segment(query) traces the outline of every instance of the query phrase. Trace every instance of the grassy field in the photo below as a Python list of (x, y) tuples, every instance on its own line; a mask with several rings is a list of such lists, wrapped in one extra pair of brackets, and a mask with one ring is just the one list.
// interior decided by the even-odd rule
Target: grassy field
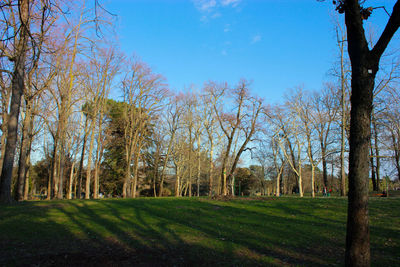
[[(297, 198), (283, 197), (258, 199), (211, 200), (206, 198), (148, 198), (124, 200), (118, 199), (92, 201), (74, 200), (76, 201), (27, 202), (6, 206), (0, 205), (0, 266), (53, 266), (122, 266), (126, 265), (151, 266), (197, 266), (201, 265), (230, 266), (275, 266), (290, 265), (309, 266), (344, 265), (345, 226), (346, 218), (346, 198)], [(398, 266), (400, 261), (400, 198), (370, 198), (370, 210), (372, 266)]]

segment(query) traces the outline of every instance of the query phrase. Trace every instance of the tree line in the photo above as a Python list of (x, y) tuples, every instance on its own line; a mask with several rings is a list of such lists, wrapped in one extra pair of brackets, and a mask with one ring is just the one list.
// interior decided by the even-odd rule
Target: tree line
[[(1, 56), (1, 114), (0, 199), (4, 202), (40, 197), (48, 199), (97, 198), (104, 196), (127, 198), (141, 196), (185, 196), (255, 194), (276, 195), (298, 193), (301, 197), (306, 193), (314, 196), (324, 188), (336, 190), (346, 196), (350, 127), (350, 69), (346, 51), (346, 34), (343, 27), (337, 25), (338, 62), (334, 64), (330, 82), (323, 85), (320, 91), (311, 91), (300, 86), (288, 91), (281, 104), (269, 104), (251, 92), (251, 82), (243, 78), (233, 85), (225, 82), (207, 81), (200, 89), (192, 86), (177, 92), (171, 90), (163, 76), (152, 71), (150, 67), (136, 56), (126, 56), (119, 50), (117, 45), (103, 35), (113, 17), (99, 7), (67, 5), (50, 1), (9, 1), (1, 5), (3, 20), (0, 46)], [(398, 66), (396, 56), (392, 55), (384, 62), (389, 62), (378, 75), (374, 90), (374, 103), (370, 147), (370, 174), (373, 190), (382, 190), (382, 171), (398, 180), (400, 176), (400, 126), (399, 122), (400, 96), (397, 86)], [(251, 168), (239, 168), (240, 164), (250, 164)]]

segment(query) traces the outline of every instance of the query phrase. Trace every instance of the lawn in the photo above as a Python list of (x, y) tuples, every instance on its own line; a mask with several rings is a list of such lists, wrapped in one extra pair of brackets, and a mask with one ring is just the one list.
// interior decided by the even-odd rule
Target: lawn
[[(309, 266), (344, 265), (344, 255), (346, 211), (347, 200), (343, 198), (303, 198), (284, 197), (278, 198), (236, 199), (227, 201), (202, 198), (157, 198), (94, 200), (24, 202), (8, 206), (0, 205), (0, 266), (49, 266), (53, 265), (60, 266), (122, 266), (126, 265), (151, 266), (206, 266), (275, 266), (290, 265)], [(372, 266), (397, 266), (400, 261), (400, 198), (371, 198), (370, 203), (371, 244)]]

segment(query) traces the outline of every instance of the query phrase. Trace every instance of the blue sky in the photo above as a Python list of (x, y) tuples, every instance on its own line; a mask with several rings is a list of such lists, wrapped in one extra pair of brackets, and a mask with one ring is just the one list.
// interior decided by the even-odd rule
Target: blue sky
[[(199, 89), (206, 80), (226, 81), (233, 85), (242, 78), (253, 81), (252, 91), (269, 103), (280, 102), (287, 89), (302, 85), (305, 89), (316, 90), (321, 89), (323, 82), (331, 78), (328, 74), (336, 59), (337, 53), (333, 21), (334, 8), (330, 0), (321, 3), (315, 0), (165, 0), (114, 0), (103, 3), (110, 12), (118, 15), (117, 32), (121, 49), (128, 55), (135, 54), (152, 67), (153, 71), (165, 76), (172, 90), (179, 91), (194, 84)], [(381, 9), (377, 9), (369, 21), (378, 32), (389, 16)], [(390, 13), (395, 1), (366, 1), (371, 6), (386, 6)]]

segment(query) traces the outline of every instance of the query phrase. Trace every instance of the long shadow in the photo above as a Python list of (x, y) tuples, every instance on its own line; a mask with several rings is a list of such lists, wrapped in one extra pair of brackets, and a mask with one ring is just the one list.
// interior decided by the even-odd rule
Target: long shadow
[[(292, 263), (311, 265), (318, 265), (324, 262), (317, 258), (309, 257), (305, 255), (291, 255), (300, 250), (312, 254), (311, 247), (306, 248), (307, 244), (302, 248), (303, 245), (295, 245), (285, 242), (290, 237), (301, 235), (300, 239), (304, 241), (304, 237), (310, 237), (309, 240), (312, 241), (316, 236), (312, 235), (308, 232), (299, 230), (299, 227), (295, 227), (296, 231), (292, 231), (295, 228), (285, 227), (288, 224), (298, 223), (299, 219), (292, 219), (288, 220), (278, 217), (264, 214), (260, 214), (258, 222), (249, 223), (244, 220), (240, 222), (245, 228), (253, 230), (241, 235), (234, 232), (238, 229), (230, 226), (235, 225), (235, 220), (226, 220), (226, 223), (222, 225), (216, 225), (211, 223), (212, 228), (209, 221), (202, 219), (212, 217), (210, 216), (201, 216), (196, 223), (188, 224), (188, 218), (180, 218), (177, 216), (174, 218), (175, 222), (201, 231), (211, 237), (217, 237), (223, 235), (225, 240), (230, 240), (230, 244), (235, 243), (242, 245), (260, 253), (266, 255), (279, 258), (283, 260), (288, 260)], [(153, 216), (158, 216), (166, 219), (165, 211), (157, 211), (156, 207), (147, 202), (146, 210), (151, 210)], [(224, 214), (240, 214), (242, 210), (227, 206), (223, 206)], [(264, 221), (274, 221), (279, 223), (272, 226), (261, 222)], [(212, 215), (216, 217), (216, 222), (225, 220), (216, 213)], [(259, 234), (255, 233), (254, 228), (257, 228)], [(283, 225), (283, 227), (279, 227), (279, 224)], [(319, 245), (324, 243), (317, 242)], [(309, 222), (303, 222), (304, 225)]]
[[(262, 202), (250, 202), (245, 204), (247, 208), (243, 208), (236, 202), (200, 201), (196, 199), (138, 199), (132, 200), (80, 201), (56, 202), (49, 202), (41, 208), (31, 208), (28, 204), (13, 208), (22, 213), (28, 206), (31, 216), (16, 216), (14, 211), (4, 212), (0, 211), (0, 215), (11, 214), (9, 219), (0, 222), (0, 226), (12, 227), (12, 221), (19, 222), (15, 226), (23, 234), (31, 232), (36, 237), (24, 244), (22, 234), (14, 240), (0, 229), (0, 265), (25, 266), (99, 266), (133, 266), (254, 266), (277, 266), (294, 265), (309, 266), (342, 265), (345, 228), (343, 220), (330, 220), (320, 215), (315, 219), (315, 214), (297, 205), (288, 206), (278, 200), (267, 206), (263, 206)], [(393, 230), (389, 231), (380, 227), (371, 227), (371, 231), (381, 231), (384, 238), (399, 233)], [(65, 221), (60, 220), (55, 212), (63, 213)], [(38, 204), (30, 203), (34, 207)]]

